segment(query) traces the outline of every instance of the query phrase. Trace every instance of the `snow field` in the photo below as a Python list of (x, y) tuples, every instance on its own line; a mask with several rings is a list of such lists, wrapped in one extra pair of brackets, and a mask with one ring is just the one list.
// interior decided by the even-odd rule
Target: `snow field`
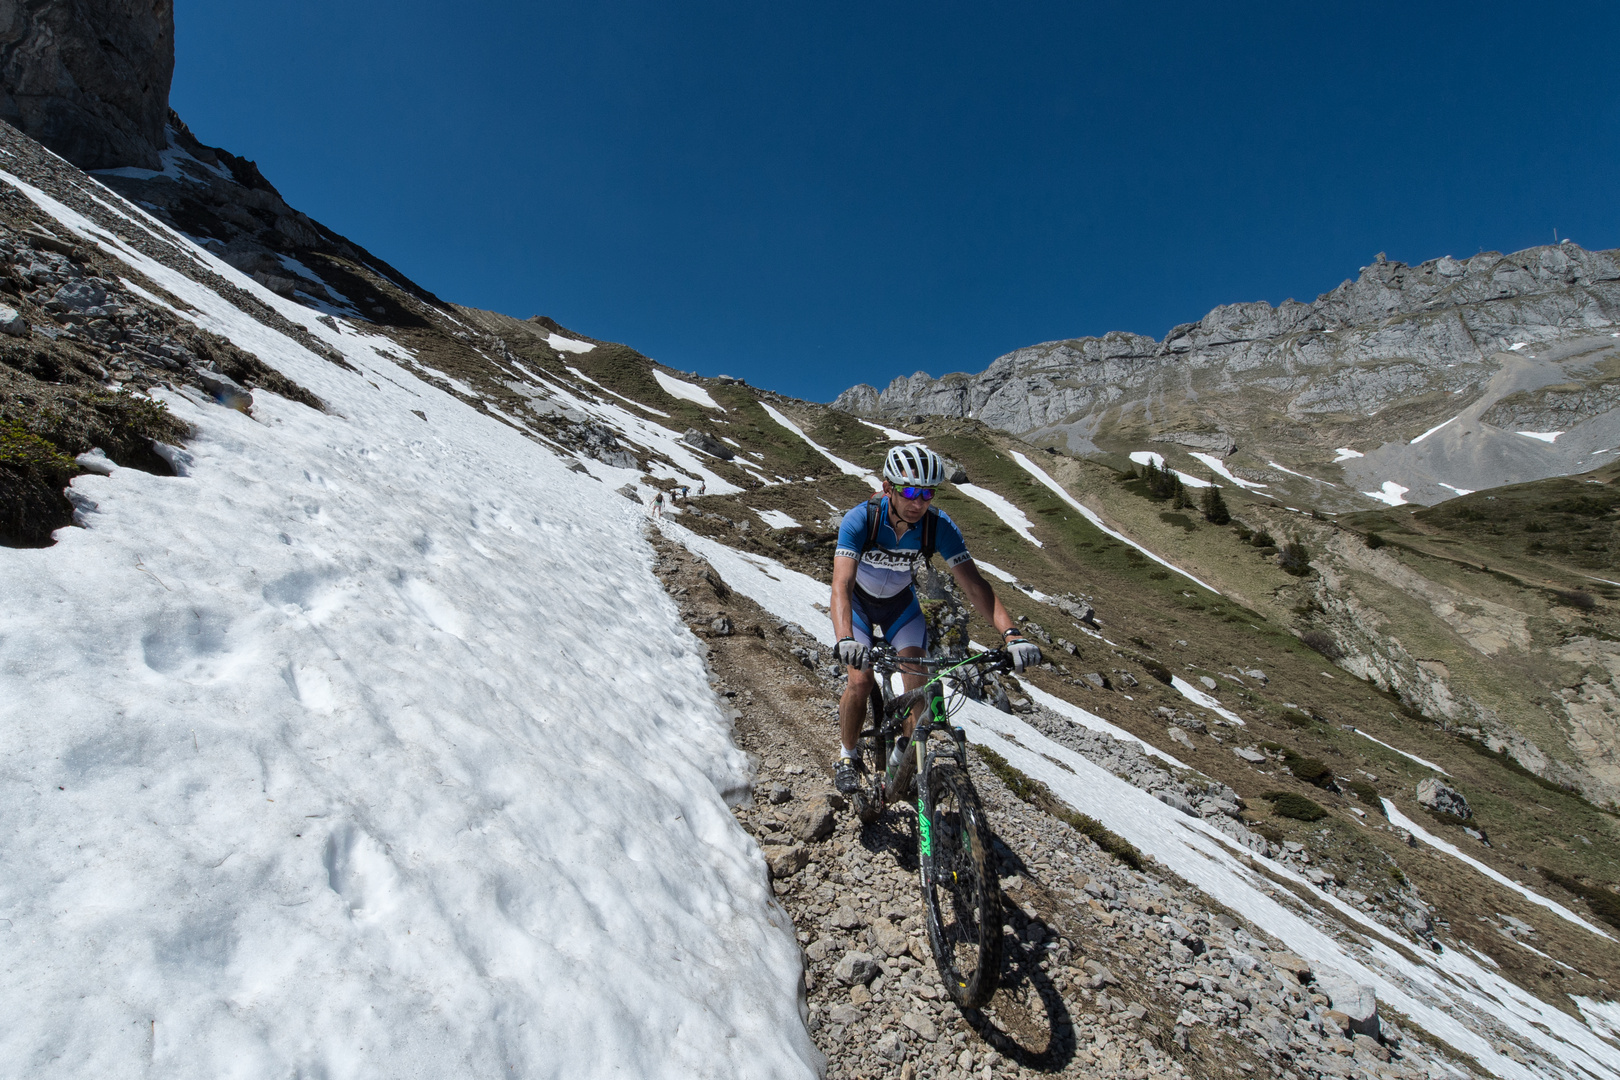
[(547, 335), (548, 344), (560, 352), (579, 354), (586, 353), (594, 350), (596, 346), (592, 343), (571, 338), (552, 332)]
[[(1096, 819), (1308, 961), (1325, 986), (1372, 985), (1379, 999), (1506, 1080), (1545, 1080), (1550, 1075), (1573, 1078), (1608, 1077), (1620, 1072), (1620, 1052), (1590, 1027), (1530, 995), (1483, 964), (1451, 949), (1439, 955), (1416, 949), (1350, 905), (1320, 890), (1282, 864), (1258, 861), (1214, 827), (1179, 812), (1010, 715), (967, 700), (954, 717), (975, 741), (992, 747), (1019, 770), (1043, 783), (1069, 806)], [(715, 565), (727, 583), (779, 617), (798, 622), (825, 644), (832, 644), (831, 625), (822, 610), (828, 598), (826, 585), (763, 557), (739, 553), (665, 521), (663, 530)], [(1523, 1065), (1498, 1052), (1479, 1031), (1486, 1016), (1503, 1024), (1546, 1056), (1534, 1066)], [(1347, 928), (1331, 932), (1280, 899), (1267, 873), (1311, 895)], [(1076, 722), (1093, 726), (1078, 710), (1024, 682), (1026, 693)]]
[(333, 331), (188, 244), (187, 253), (344, 351), (361, 375), (343, 371), (24, 184), (10, 180), (69, 228), (133, 265), (191, 307), (185, 317), (227, 336), (324, 398), (327, 415), (258, 392), (254, 418), (171, 395), (168, 405), (197, 428), (184, 478), (161, 478), (126, 469), (73, 482), (94, 508), (50, 550), (0, 550), (0, 668), (3, 672), (0, 825), (10, 839), (0, 909), (7, 934), (3, 1071), (107, 1076), (814, 1076), (818, 1058), (798, 1014), (799, 953), (754, 844), (734, 825), (723, 798), (747, 784), (747, 766), (707, 685), (700, 650), (653, 576), (637, 508), (524, 437), (412, 377), (388, 358), (398, 347), (347, 326)]

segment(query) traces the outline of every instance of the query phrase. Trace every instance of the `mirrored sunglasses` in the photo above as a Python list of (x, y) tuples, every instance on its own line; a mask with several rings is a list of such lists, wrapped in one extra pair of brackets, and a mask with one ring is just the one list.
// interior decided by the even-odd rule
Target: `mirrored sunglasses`
[(927, 487), (906, 486), (898, 489), (898, 493), (904, 498), (911, 500), (920, 499), (926, 501), (933, 499), (935, 489)]

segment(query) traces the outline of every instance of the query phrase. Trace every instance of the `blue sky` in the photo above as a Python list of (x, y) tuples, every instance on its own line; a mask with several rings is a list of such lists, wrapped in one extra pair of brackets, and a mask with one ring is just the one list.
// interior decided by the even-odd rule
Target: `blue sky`
[(226, 4), (178, 0), (174, 106), (202, 140), (254, 159), (292, 204), (364, 245), (446, 299), (517, 315), (546, 314), (587, 335), (625, 342), (667, 364), (825, 401), (856, 381), (879, 384), (914, 371), (975, 371), (1019, 345), (1121, 329), (1157, 336), (1223, 302), (1315, 298), (1382, 252), (1404, 261), (1517, 249), (1567, 236), (1590, 248), (1620, 246), (1620, 99), (1611, 86), (1620, 7), (1612, 4), (1215, 4), (638, 2), (520, 3), (498, 0)]

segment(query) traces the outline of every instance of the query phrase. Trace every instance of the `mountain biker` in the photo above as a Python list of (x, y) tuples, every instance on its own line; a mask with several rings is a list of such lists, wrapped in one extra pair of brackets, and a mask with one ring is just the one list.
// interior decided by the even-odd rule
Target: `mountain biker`
[[(893, 447), (885, 460), (881, 499), (875, 498), (844, 514), (834, 558), (831, 606), (838, 661), (848, 666), (849, 679), (839, 705), (841, 751), (834, 784), (844, 795), (857, 791), (864, 766), (855, 750), (874, 679), (868, 665), (872, 625), (881, 626), (886, 641), (902, 656), (924, 656), (927, 628), (911, 579), (916, 562), (924, 557), (924, 537), (931, 532), (935, 548), (974, 608), (1000, 631), (1017, 671), (1041, 661), (1039, 648), (1023, 638), (1014, 621), (975, 566), (960, 530), (945, 513), (929, 505), (936, 489), (944, 480), (944, 464), (936, 453), (919, 444)], [(902, 671), (902, 679), (908, 691), (924, 684), (925, 675)], [(920, 701), (905, 723), (905, 735), (909, 737), (924, 707)], [(875, 532), (871, 529), (870, 514), (874, 511), (880, 516)], [(902, 739), (895, 753), (904, 752)]]

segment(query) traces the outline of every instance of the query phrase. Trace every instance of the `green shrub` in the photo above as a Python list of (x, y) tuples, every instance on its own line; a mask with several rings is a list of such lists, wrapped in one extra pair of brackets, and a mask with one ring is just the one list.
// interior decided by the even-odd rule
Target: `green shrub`
[(1287, 792), (1273, 791), (1260, 797), (1272, 803), (1274, 812), (1280, 816), (1307, 822), (1314, 822), (1327, 816), (1327, 810), (1319, 804), (1303, 796)]
[(1297, 577), (1307, 576), (1312, 571), (1309, 565), (1310, 555), (1307, 547), (1296, 539), (1288, 541), (1280, 550), (1278, 557), (1278, 565), (1286, 572)]
[(1376, 532), (1369, 532), (1365, 538), (1366, 546), (1370, 549), (1377, 549), (1385, 546), (1386, 542), (1382, 535)]
[(1275, 547), (1275, 540), (1267, 530), (1262, 529), (1252, 534), (1249, 540), (1251, 545), (1257, 547)]
[(1380, 796), (1376, 788), (1371, 784), (1364, 781), (1346, 781), (1346, 785), (1359, 801), (1374, 809), (1382, 816), (1387, 816)]

